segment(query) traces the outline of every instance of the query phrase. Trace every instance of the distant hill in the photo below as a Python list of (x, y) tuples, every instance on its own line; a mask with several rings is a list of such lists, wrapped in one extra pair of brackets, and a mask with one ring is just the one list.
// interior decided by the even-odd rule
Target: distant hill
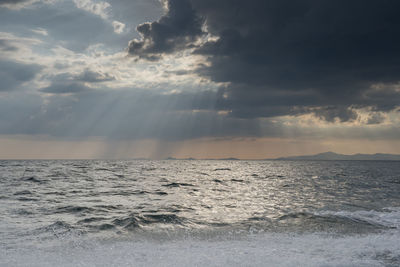
[(374, 154), (361, 154), (347, 155), (339, 154), (332, 152), (327, 152), (323, 153), (312, 155), (295, 156), (278, 158), (275, 160), (400, 160), (400, 155), (390, 154), (384, 154), (380, 153)]
[[(230, 161), (237, 160), (241, 160), (237, 158), (208, 158), (206, 159), (200, 159), (200, 160), (220, 160)], [(198, 160), (198, 159), (190, 157), (191, 158), (179, 158), (169, 157), (164, 160)]]

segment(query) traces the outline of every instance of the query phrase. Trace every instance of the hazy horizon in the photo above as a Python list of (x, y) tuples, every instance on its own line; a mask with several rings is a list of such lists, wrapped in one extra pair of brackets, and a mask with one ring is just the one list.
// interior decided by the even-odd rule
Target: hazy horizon
[(0, 158), (0, 160), (176, 160), (238, 160), (257, 160), (272, 160), (289, 158), (293, 158), (306, 156), (315, 156), (323, 154), (331, 153), (343, 156), (369, 155), (372, 156), (381, 154), (385, 155), (400, 156), (400, 154), (392, 153), (384, 153), (380, 152), (372, 153), (351, 153), (347, 154), (343, 153), (339, 153), (332, 151), (324, 151), (315, 153), (307, 154), (290, 154), (282, 156), (274, 157), (245, 158), (233, 157), (218, 157), (214, 158), (210, 157), (198, 157), (186, 156), (176, 157), (172, 156), (158, 157), (120, 157), (86, 157), (81, 158), (75, 155), (71, 157), (63, 157), (59, 155), (58, 156), (53, 154), (48, 157), (46, 157), (41, 154), (41, 157), (28, 157)]

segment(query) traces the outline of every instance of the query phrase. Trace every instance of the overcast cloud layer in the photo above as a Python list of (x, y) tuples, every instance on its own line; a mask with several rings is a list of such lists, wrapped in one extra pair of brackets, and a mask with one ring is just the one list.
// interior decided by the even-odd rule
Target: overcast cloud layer
[(249, 137), (366, 138), (376, 140), (398, 140), (400, 135), (399, 105), (400, 101), (400, 2), (396, 0), (247, 0), (131, 0), (26, 0), (14, 1), (0, 0), (0, 135), (39, 135), (50, 136), (60, 140), (80, 140), (93, 137), (100, 137), (112, 140), (128, 140), (151, 139), (176, 141), (207, 137)]
[[(388, 111), (397, 108), (400, 101), (398, 86), (400, 78), (400, 19), (398, 13), (400, 2), (395, 0), (376, 1), (372, 0), (331, 1), (327, 0), (252, 0), (248, 1), (230, 0), (213, 1), (209, 0), (169, 0), (167, 13), (157, 22), (141, 24), (137, 29), (142, 35), (141, 41), (134, 40), (130, 43), (129, 52), (143, 58), (154, 58), (191, 46), (195, 47), (193, 53), (207, 57), (209, 65), (200, 65), (195, 72), (216, 82), (225, 82), (229, 83), (217, 108), (231, 110), (233, 116), (249, 118), (299, 114), (312, 111), (330, 122), (336, 117), (343, 121), (354, 120), (357, 115), (348, 108), (372, 107), (376, 111)], [(194, 38), (208, 34), (218, 38), (195, 45)]]

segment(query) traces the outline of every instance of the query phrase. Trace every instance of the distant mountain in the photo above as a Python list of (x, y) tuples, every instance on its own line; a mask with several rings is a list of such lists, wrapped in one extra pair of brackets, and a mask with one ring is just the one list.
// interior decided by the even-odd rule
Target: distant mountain
[(278, 158), (275, 160), (400, 160), (400, 155), (390, 154), (384, 154), (380, 153), (374, 154), (361, 154), (347, 155), (339, 154), (332, 152), (327, 152), (323, 153), (312, 155), (295, 156)]
[(231, 161), (235, 160), (236, 161), (241, 159), (231, 157), (229, 158), (222, 158), (217, 160), (222, 160)]
[[(233, 158), (216, 158), (200, 159), (201, 160), (223, 160), (228, 161), (239, 160), (241, 159), (235, 158), (231, 157)], [(164, 160), (198, 160), (198, 159), (190, 157), (191, 158), (179, 158), (169, 157)]]

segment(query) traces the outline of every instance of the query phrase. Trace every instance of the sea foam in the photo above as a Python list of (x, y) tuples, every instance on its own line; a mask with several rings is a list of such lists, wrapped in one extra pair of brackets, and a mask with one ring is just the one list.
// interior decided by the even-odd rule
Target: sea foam
[(203, 240), (192, 238), (162, 241), (151, 240), (107, 241), (83, 240), (65, 241), (55, 246), (37, 249), (22, 249), (0, 254), (0, 266), (156, 266), (398, 266), (400, 262), (400, 250), (399, 233), (395, 231), (382, 234), (372, 234), (356, 236), (332, 236), (320, 233), (308, 234), (288, 234), (278, 233), (260, 234), (239, 239)]

